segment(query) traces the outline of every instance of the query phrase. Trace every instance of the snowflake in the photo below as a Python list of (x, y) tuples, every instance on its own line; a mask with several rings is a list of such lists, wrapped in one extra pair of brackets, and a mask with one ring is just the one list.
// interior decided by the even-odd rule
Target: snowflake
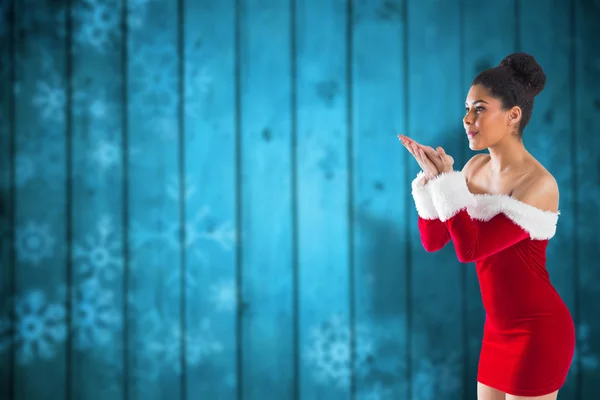
[(55, 241), (52, 235), (48, 224), (42, 224), (31, 221), (17, 228), (15, 242), (17, 259), (21, 262), (31, 263), (38, 266), (42, 260), (52, 257), (55, 245)]
[(132, 87), (136, 90), (136, 95), (132, 97), (132, 102), (136, 109), (152, 120), (150, 127), (156, 118), (174, 114), (178, 103), (178, 77), (176, 40), (170, 40), (160, 35), (149, 43), (140, 45), (132, 60)]
[(15, 342), (17, 346), (17, 359), (20, 364), (27, 364), (33, 361), (38, 357), (44, 359), (49, 359), (55, 355), (55, 347), (66, 339), (65, 310), (63, 306), (59, 304), (48, 304), (45, 294), (38, 290), (33, 290), (26, 293), (17, 299), (15, 306), (16, 321), (15, 328)]
[(103, 171), (115, 166), (118, 166), (121, 160), (121, 150), (119, 145), (112, 141), (100, 140), (95, 147), (91, 150), (90, 159)]
[[(44, 80), (39, 80), (36, 85), (36, 90), (31, 101), (39, 110), (42, 120), (59, 123), (61, 124), (65, 122), (66, 112), (67, 91), (66, 84), (56, 69), (52, 59), (50, 62), (48, 78)], [(81, 115), (83, 109), (82, 105), (86, 103), (86, 91), (73, 87), (72, 96), (72, 113), (77, 116)]]
[(233, 311), (237, 303), (237, 289), (235, 281), (231, 280), (226, 281), (214, 284), (210, 287), (210, 291), (211, 303), (215, 306), (217, 310), (224, 311)]
[(110, 45), (112, 40), (116, 39), (112, 34), (119, 31), (120, 23), (120, 10), (116, 1), (109, 1), (114, 4), (109, 4), (105, 1), (83, 0), (76, 5), (72, 10), (72, 14), (76, 22), (76, 26), (74, 34), (75, 40), (79, 45), (89, 46), (101, 52), (105, 50)]
[(33, 98), (33, 103), (39, 108), (43, 119), (50, 119), (61, 122), (64, 121), (65, 108), (66, 102), (66, 93), (64, 84), (55, 78), (48, 81), (39, 81), (37, 84), (37, 88), (36, 93)]
[[(182, 227), (179, 222), (167, 217), (158, 210), (154, 210), (148, 220), (153, 225), (160, 228), (156, 229), (150, 228), (148, 225), (137, 222), (132, 223), (132, 238), (137, 247), (146, 244), (153, 243), (157, 245), (159, 249), (168, 250), (179, 250), (180, 246), (180, 235)], [(192, 217), (185, 222), (183, 229), (185, 229), (185, 243), (182, 244), (186, 248), (190, 248), (196, 244), (199, 240), (205, 240), (219, 244), (225, 250), (231, 249), (236, 237), (236, 231), (227, 223), (223, 223), (215, 225), (209, 220), (210, 210), (208, 207), (202, 207)], [(171, 187), (167, 187), (166, 191), (175, 190)], [(201, 229), (202, 224), (207, 225), (205, 229)]]
[(223, 344), (217, 339), (212, 331), (211, 322), (207, 319), (200, 320), (198, 324), (193, 326), (188, 326), (186, 334), (182, 336), (179, 323), (165, 323), (154, 313), (150, 322), (154, 322), (142, 341), (144, 345), (144, 353), (156, 364), (173, 372), (177, 373), (181, 372), (180, 360), (182, 348), (182, 342), (185, 341), (185, 359), (187, 367), (196, 366), (208, 360), (215, 355), (223, 351)]
[(75, 243), (73, 247), (75, 263), (75, 266), (80, 274), (85, 277), (91, 276), (107, 280), (111, 280), (116, 277), (118, 272), (122, 270), (123, 262), (121, 255), (121, 243), (115, 231), (111, 217), (105, 216), (98, 220), (96, 232), (94, 235), (88, 234), (81, 243)]
[(96, 348), (111, 343), (112, 336), (120, 326), (120, 315), (114, 304), (112, 293), (101, 287), (98, 281), (94, 279), (89, 279), (78, 285), (73, 294), (73, 306), (74, 314), (73, 318), (74, 340), (75, 346), (80, 349)]
[(315, 367), (315, 378), (320, 382), (333, 384), (340, 388), (348, 388), (353, 367), (358, 369), (367, 363), (372, 355), (372, 342), (360, 328), (355, 331), (356, 337), (355, 366), (351, 365), (351, 358), (350, 327), (340, 315), (335, 315), (328, 321), (313, 329), (311, 333), (311, 341), (306, 350), (306, 361)]

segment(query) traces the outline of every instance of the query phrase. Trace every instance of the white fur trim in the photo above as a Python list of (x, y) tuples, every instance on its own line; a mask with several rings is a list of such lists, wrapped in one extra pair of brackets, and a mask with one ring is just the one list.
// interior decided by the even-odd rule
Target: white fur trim
[(474, 195), (469, 192), (464, 175), (461, 171), (452, 171), (437, 175), (434, 179), (430, 180), (427, 186), (430, 193), (433, 204), (441, 221), (446, 221), (455, 215), (460, 211), (470, 206), (476, 205), (476, 200)]
[(412, 190), (412, 194), (417, 212), (419, 216), (425, 219), (432, 220), (438, 218), (437, 213), (425, 183), (426, 178), (424, 172), (421, 170), (411, 184)]
[(560, 212), (542, 210), (507, 195), (497, 194), (476, 194), (477, 206), (467, 208), (469, 215), (474, 219), (486, 221), (501, 213), (505, 215), (515, 223), (529, 233), (530, 237), (535, 240), (540, 240), (549, 239), (555, 236), (558, 219)]
[(473, 194), (469, 192), (464, 175), (459, 170), (441, 174), (429, 182), (426, 187), (429, 191), (440, 220), (445, 221), (455, 215), (461, 210), (466, 209), (471, 218), (483, 221), (487, 221), (502, 213), (520, 227), (529, 233), (530, 237), (535, 240), (551, 239), (555, 234), (560, 212), (542, 210), (507, 195), (499, 194)]

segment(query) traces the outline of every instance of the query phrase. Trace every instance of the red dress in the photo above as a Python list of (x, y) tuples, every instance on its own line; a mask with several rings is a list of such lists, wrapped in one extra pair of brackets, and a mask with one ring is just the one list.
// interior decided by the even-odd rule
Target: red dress
[(466, 263), (475, 262), (486, 317), (477, 380), (486, 385), (512, 395), (521, 396), (539, 396), (556, 391), (564, 384), (573, 358), (575, 346), (575, 330), (571, 314), (552, 284), (545, 266), (548, 241), (554, 236), (559, 213), (542, 210), (506, 195), (470, 193), (462, 171), (453, 171), (441, 174), (424, 185), (424, 176), (421, 171), (412, 183), (412, 193), (417, 211), (421, 242), (428, 252), (438, 251), (452, 240), (459, 261)]

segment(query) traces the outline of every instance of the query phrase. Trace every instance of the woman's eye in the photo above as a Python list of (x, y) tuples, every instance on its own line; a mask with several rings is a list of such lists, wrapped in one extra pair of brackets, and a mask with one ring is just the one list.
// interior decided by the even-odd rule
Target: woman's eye
[(479, 112), (483, 111), (484, 109), (484, 107), (476, 107), (476, 111)]

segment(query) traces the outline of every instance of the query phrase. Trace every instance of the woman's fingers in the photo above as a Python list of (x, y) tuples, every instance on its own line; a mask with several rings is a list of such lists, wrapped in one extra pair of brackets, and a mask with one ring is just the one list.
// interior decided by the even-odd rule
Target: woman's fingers
[(422, 145), (407, 136), (402, 135), (398, 135), (399, 139), (404, 146), (413, 156), (425, 174), (430, 178), (431, 178), (438, 174), (443, 167), (443, 163), (441, 160), (439, 155), (436, 150), (429, 146)]

